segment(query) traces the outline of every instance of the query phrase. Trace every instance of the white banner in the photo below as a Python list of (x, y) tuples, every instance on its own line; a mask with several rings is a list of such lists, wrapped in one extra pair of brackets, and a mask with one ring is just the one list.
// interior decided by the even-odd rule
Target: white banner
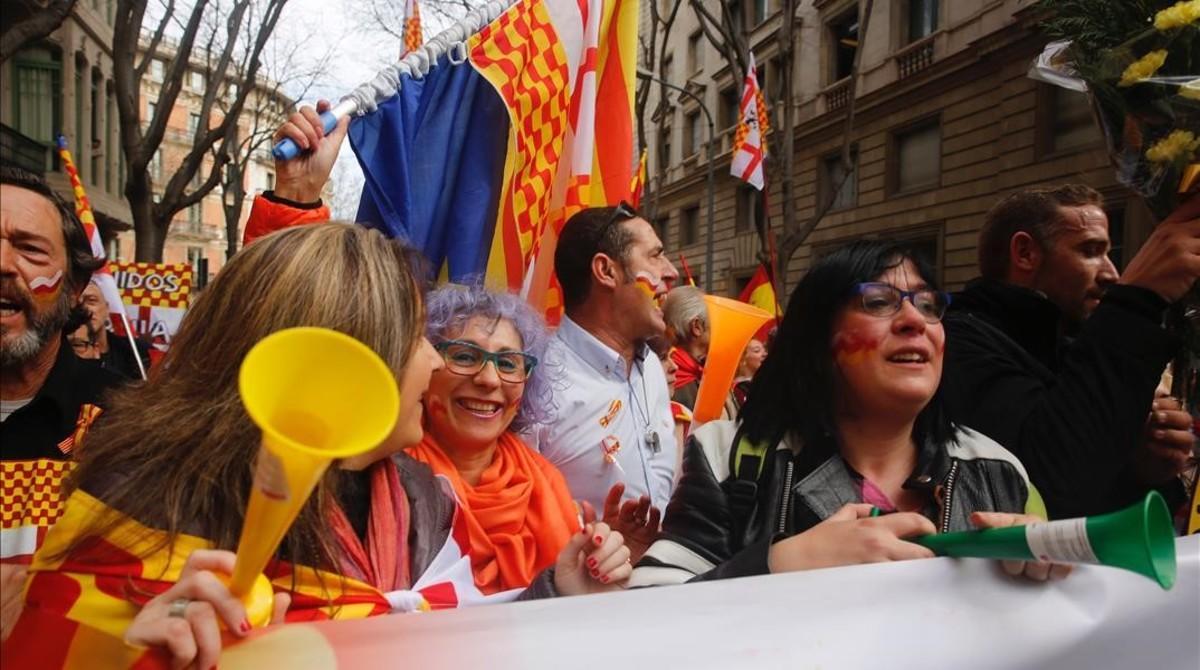
[(938, 559), (842, 568), (570, 598), (508, 604), (345, 622), (288, 625), (258, 632), (252, 640), (227, 650), (220, 660), (221, 669), (257, 667), (322, 668), (555, 669), (637, 670), (644, 669), (733, 670), (743, 668), (919, 668), (992, 669), (1007, 668), (1190, 670), (1200, 667), (1200, 535), (1177, 540), (1178, 581), (1169, 593), (1145, 577), (1112, 568), (1080, 565), (1066, 581), (1038, 584), (1005, 576), (994, 562), (974, 559)]

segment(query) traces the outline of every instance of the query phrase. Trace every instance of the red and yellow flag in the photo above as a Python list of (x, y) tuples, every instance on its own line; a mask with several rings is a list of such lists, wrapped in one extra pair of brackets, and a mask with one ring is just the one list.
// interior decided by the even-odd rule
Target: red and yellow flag
[(419, 48), (423, 45), (423, 38), (418, 0), (406, 0), (405, 7), (405, 17), (403, 26), (404, 46), (404, 55)]
[(753, 305), (775, 316), (775, 318), (769, 321), (756, 333), (755, 338), (763, 342), (767, 333), (776, 326), (781, 315), (781, 311), (770, 276), (765, 265), (760, 265), (738, 297), (740, 301)]
[(553, 279), (553, 257), (559, 231), (567, 219), (581, 208), (610, 205), (629, 198), (634, 156), (634, 94), (639, 0), (521, 0), (469, 40), (469, 56), (474, 67), (491, 83), (509, 109), (510, 133), (499, 208), (486, 276), (491, 287), (522, 291), (530, 302), (544, 309), (550, 322), (556, 323), (562, 311), (561, 293)]
[[(164, 532), (138, 524), (83, 491), (75, 491), (68, 500), (63, 515), (45, 536), (45, 541), (31, 563), (25, 594), (25, 607), (3, 649), (3, 667), (56, 668), (92, 668), (101, 657), (106, 667), (162, 666), (162, 658), (122, 643), (125, 631), (146, 601), (170, 588), (178, 579), (189, 554), (198, 549), (211, 549), (211, 543), (199, 537), (179, 535), (173, 547), (161, 548)], [(268, 575), (276, 591), (285, 591), (293, 595), (287, 622), (361, 618), (390, 612), (391, 608), (386, 598), (371, 585), (346, 577), (278, 562), (270, 566)], [(87, 536), (96, 521), (114, 516), (120, 520), (113, 530), (103, 536)]]

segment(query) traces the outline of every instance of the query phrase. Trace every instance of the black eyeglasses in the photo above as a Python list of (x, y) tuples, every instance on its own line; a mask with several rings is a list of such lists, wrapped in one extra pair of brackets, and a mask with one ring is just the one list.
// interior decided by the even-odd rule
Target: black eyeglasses
[(860, 297), (863, 310), (872, 316), (889, 317), (899, 312), (904, 300), (909, 300), (928, 323), (936, 323), (941, 320), (951, 300), (949, 294), (931, 289), (919, 289), (915, 291), (907, 291), (882, 282), (858, 283), (855, 288)]
[(492, 362), (501, 380), (512, 383), (525, 383), (538, 361), (536, 357), (525, 352), (513, 351), (490, 352), (472, 343), (458, 340), (448, 340), (436, 344), (435, 348), (442, 356), (450, 372), (465, 376), (473, 376), (479, 373), (488, 362)]
[(638, 217), (638, 215), (631, 205), (624, 201), (620, 201), (604, 225), (600, 230), (600, 234), (597, 238), (597, 243), (601, 245), (610, 228), (616, 223)]

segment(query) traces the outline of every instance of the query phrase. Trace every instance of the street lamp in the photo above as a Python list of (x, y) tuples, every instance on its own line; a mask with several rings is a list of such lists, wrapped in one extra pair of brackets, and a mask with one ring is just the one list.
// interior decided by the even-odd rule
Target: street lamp
[(666, 87), (679, 92), (695, 101), (706, 117), (709, 133), (706, 152), (707, 156), (707, 216), (705, 262), (705, 292), (711, 294), (713, 289), (714, 221), (714, 161), (715, 125), (711, 114), (701, 98), (687, 89), (664, 81), (644, 70), (637, 69), (637, 78), (656, 82)]

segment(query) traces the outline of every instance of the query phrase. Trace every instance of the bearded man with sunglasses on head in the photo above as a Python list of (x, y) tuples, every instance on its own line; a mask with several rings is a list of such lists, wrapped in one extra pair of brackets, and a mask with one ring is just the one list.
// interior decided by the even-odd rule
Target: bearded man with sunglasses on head
[[(574, 496), (604, 510), (606, 519), (613, 516), (622, 493), (639, 499), (637, 506), (626, 500), (619, 512), (657, 531), (659, 513), (669, 500), (675, 477), (676, 445), (668, 388), (662, 365), (646, 344), (648, 338), (663, 335), (666, 327), (659, 304), (678, 275), (652, 226), (626, 203), (613, 207), (584, 209), (565, 223), (556, 248), (554, 268), (562, 289), (566, 313), (546, 352), (547, 366), (560, 369), (564, 379), (554, 389), (554, 416), (529, 437), (542, 454), (562, 472)], [(627, 532), (627, 540), (636, 544), (638, 539)]]
[(1108, 257), (1111, 241), (1100, 194), (1085, 185), (1015, 192), (991, 208), (980, 233), (979, 260), (982, 277), (955, 296), (945, 321), (947, 334), (946, 372), (943, 382), (951, 418), (986, 434), (1018, 456), (1043, 496), (1052, 518), (1097, 514), (1122, 507), (1157, 486), (1173, 504), (1181, 501), (1182, 488), (1176, 478), (1186, 466), (1194, 445), (1190, 416), (1176, 399), (1154, 397), (1164, 369), (1179, 345), (1163, 325), (1165, 311), (1200, 277), (1200, 197), (1195, 197), (1156, 228), (1121, 276)]

